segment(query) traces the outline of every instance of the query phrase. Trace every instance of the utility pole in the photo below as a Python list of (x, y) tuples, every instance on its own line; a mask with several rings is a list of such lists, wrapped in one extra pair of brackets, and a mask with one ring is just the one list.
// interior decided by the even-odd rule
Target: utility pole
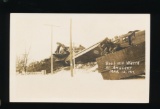
[(72, 19), (70, 19), (70, 65), (71, 75), (73, 78), (73, 54), (72, 41)]
[(52, 47), (53, 34), (53, 26), (55, 27), (59, 27), (59, 26), (46, 24), (44, 25), (52, 27), (51, 28), (51, 72), (53, 75), (53, 60)]
[(76, 69), (74, 68), (76, 67), (75, 60), (75, 44), (73, 42), (73, 66), (74, 70), (73, 70), (75, 74)]

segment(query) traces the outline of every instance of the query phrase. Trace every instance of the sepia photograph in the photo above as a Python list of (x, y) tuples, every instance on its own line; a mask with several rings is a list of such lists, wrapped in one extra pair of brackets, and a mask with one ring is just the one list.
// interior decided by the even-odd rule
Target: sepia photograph
[(10, 102), (49, 102), (54, 103), (54, 102), (77, 103), (149, 103), (150, 64), (150, 14), (82, 14), (44, 13), (11, 13), (10, 16), (10, 74), (10, 95)]

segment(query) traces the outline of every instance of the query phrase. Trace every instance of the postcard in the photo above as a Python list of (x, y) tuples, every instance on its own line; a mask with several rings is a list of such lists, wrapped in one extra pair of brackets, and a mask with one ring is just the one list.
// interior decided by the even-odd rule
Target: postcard
[(150, 63), (150, 14), (87, 14), (43, 13), (11, 13), (10, 16), (10, 87), (10, 102), (49, 102), (53, 103), (57, 102), (72, 103), (149, 103)]

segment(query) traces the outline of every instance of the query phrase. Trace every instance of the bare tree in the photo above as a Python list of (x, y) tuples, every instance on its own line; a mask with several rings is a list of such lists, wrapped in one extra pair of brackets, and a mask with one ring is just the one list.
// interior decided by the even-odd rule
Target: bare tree
[(23, 62), (24, 64), (24, 60), (19, 56), (17, 56), (16, 59), (16, 72), (22, 73), (23, 69), (23, 64), (24, 66)]
[(22, 57), (18, 56), (16, 58), (16, 71), (20, 73), (22, 73), (23, 70), (26, 74), (27, 69), (28, 59), (28, 54), (29, 56), (31, 45), (27, 53), (26, 49), (25, 48), (25, 52)]

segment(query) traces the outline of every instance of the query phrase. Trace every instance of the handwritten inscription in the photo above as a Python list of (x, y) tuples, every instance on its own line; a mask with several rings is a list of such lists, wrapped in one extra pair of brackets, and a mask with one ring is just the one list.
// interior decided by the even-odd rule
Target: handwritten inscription
[(137, 66), (140, 65), (140, 61), (129, 61), (115, 62), (116, 61), (111, 62), (107, 61), (106, 64), (106, 69), (108, 69), (110, 73), (130, 73), (134, 74), (135, 73), (133, 69), (132, 70), (133, 66)]
[(133, 61), (126, 61), (126, 65), (139, 65), (141, 63), (139, 61), (131, 62)]

